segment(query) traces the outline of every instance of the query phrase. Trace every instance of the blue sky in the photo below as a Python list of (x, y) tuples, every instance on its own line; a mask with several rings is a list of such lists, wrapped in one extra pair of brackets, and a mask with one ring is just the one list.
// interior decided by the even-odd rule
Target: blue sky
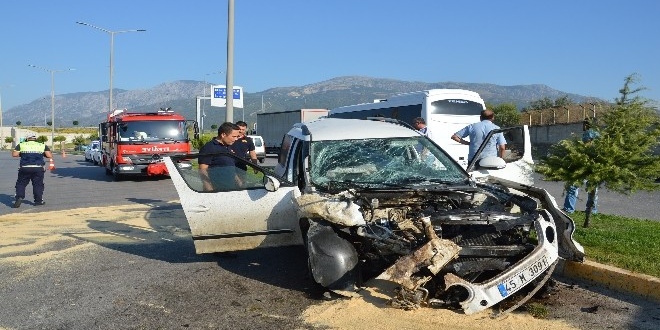
[[(485, 83), (504, 85), (544, 84), (561, 91), (613, 100), (627, 75), (639, 73), (640, 85), (648, 88), (640, 95), (660, 101), (660, 1), (646, 0), (566, 0), (544, 1), (515, 0), (505, 1), (479, 0), (448, 1), (442, 0), (286, 0), (235, 0), (235, 20), (234, 85), (243, 86), (246, 92), (259, 92), (273, 87), (300, 86), (342, 76), (355, 75), (411, 81)], [(108, 90), (109, 83), (110, 34), (75, 23), (81, 21), (112, 31), (143, 29), (148, 31), (115, 34), (113, 87), (124, 89), (146, 89), (168, 81), (193, 80), (225, 84), (227, 33), (227, 0), (169, 0), (154, 1), (126, 0), (100, 1), (90, 0), (53, 0), (7, 1), (0, 3), (0, 90), (3, 110), (51, 95), (51, 73), (28, 66), (33, 65), (52, 70), (76, 69), (55, 74), (55, 94)]]

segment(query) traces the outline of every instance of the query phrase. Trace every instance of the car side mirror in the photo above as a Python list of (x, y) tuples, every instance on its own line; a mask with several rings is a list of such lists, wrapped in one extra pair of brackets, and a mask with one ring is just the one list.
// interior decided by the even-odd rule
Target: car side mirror
[(500, 157), (494, 156), (483, 157), (479, 162), (479, 167), (487, 169), (501, 169), (506, 167), (506, 161)]
[(269, 176), (264, 176), (264, 186), (267, 191), (274, 192), (278, 190), (280, 185), (280, 182), (275, 177)]

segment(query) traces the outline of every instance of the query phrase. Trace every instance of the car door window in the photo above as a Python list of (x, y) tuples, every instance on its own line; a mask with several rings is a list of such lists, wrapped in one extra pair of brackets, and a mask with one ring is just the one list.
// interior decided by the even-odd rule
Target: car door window
[(517, 161), (522, 158), (525, 152), (525, 135), (523, 127), (519, 126), (520, 127), (512, 127), (502, 132), (505, 138), (506, 142), (506, 148), (504, 156), (504, 160), (508, 163)]
[(200, 170), (199, 165), (200, 154), (196, 155), (190, 155), (184, 161), (175, 163), (177, 169), (186, 183), (193, 191), (213, 193), (217, 192), (256, 189), (261, 189), (264, 185), (264, 170), (253, 164), (244, 160), (229, 154), (217, 154), (201, 155), (209, 159), (220, 157), (231, 158), (236, 164), (236, 166), (211, 166), (205, 170)]

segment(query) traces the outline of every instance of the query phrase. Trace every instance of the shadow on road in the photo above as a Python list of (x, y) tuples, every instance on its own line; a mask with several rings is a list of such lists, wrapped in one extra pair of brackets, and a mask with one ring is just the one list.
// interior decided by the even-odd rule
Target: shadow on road
[(322, 293), (308, 277), (305, 252), (302, 246), (270, 248), (230, 253), (221, 253), (196, 255), (188, 224), (180, 204), (163, 204), (161, 200), (130, 198), (129, 200), (135, 203), (153, 206), (144, 216), (149, 226), (137, 226), (115, 220), (110, 221), (91, 219), (86, 222), (91, 231), (87, 233), (71, 233), (65, 235), (121, 252), (170, 263), (187, 263), (210, 262), (217, 263), (219, 272), (223, 270), (251, 279), (282, 288), (303, 292), (315, 299), (320, 298)]

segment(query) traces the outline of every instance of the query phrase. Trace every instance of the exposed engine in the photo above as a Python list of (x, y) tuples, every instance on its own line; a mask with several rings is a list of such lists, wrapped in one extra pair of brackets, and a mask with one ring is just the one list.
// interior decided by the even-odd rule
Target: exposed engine
[[(363, 191), (348, 190), (325, 200), (324, 209), (342, 220), (337, 221), (322, 212), (314, 215), (332, 223), (335, 231), (354, 246), (358, 256), (360, 270), (364, 280), (376, 277), (400, 283), (401, 289), (391, 303), (400, 308), (410, 309), (423, 305), (459, 307), (459, 303), (467, 298), (465, 290), (448, 289), (443, 275), (452, 274), (467, 282), (478, 283), (491, 279), (526, 257), (537, 245), (534, 221), (542, 218), (538, 211), (538, 202), (530, 197), (509, 193), (493, 185), (450, 190), (442, 189), (421, 189), (402, 191), (367, 190)], [(344, 213), (333, 211), (333, 206), (345, 210), (358, 209), (362, 219), (356, 221), (356, 212)], [(302, 207), (303, 212), (311, 209)], [(346, 217), (354, 218), (347, 222)]]

